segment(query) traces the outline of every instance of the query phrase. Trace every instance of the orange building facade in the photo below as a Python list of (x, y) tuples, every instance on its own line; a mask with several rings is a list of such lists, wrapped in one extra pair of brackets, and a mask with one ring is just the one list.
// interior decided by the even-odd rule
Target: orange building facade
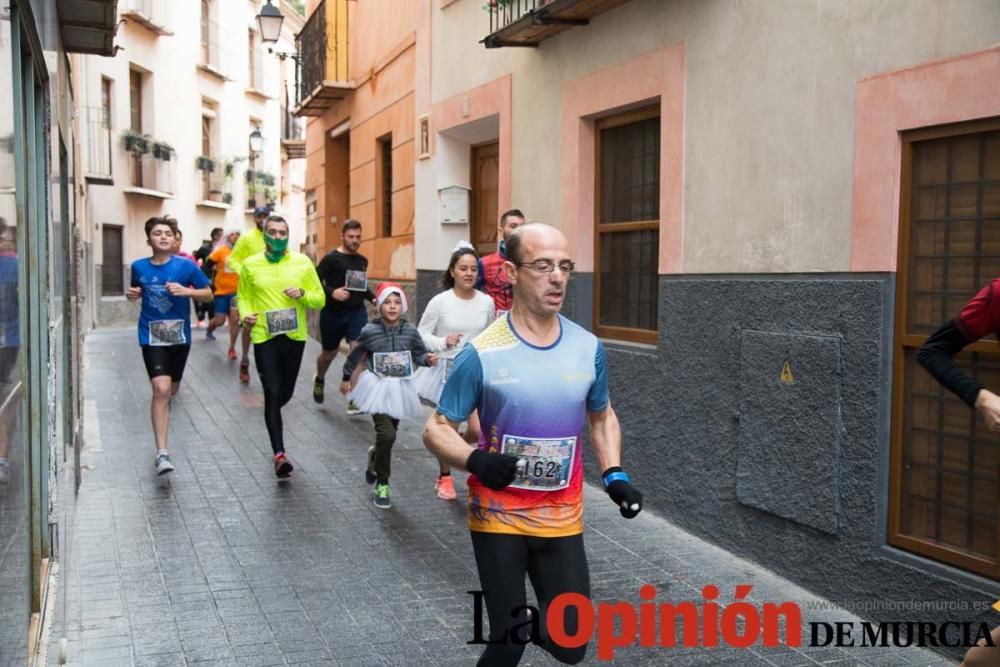
[(307, 239), (304, 250), (317, 260), (340, 244), (340, 224), (347, 218), (358, 218), (363, 226), (362, 253), (369, 259), (369, 281), (391, 279), (411, 286), (416, 276), (414, 257), (414, 166), (416, 35), (415, 3), (392, 0), (368, 0), (362, 3), (345, 0), (308, 1), (307, 21), (297, 40), (300, 73), (294, 113), (307, 118), (306, 147)]

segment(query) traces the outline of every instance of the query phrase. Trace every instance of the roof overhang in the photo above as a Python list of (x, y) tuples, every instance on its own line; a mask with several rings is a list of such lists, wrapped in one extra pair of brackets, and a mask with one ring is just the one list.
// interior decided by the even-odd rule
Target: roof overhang
[(58, 20), (64, 50), (68, 53), (83, 53), (110, 57), (114, 55), (114, 37), (116, 32), (117, 0), (57, 0)]

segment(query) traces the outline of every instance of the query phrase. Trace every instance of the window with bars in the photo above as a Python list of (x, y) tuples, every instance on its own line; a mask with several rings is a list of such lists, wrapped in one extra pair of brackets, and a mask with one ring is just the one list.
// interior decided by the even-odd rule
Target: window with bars
[[(901, 205), (901, 247), (897, 291), (897, 326), (895, 340), (895, 390), (890, 521), (890, 543), (995, 579), (1000, 579), (1000, 436), (988, 430), (978, 416), (949, 391), (938, 385), (916, 361), (916, 351), (941, 324), (953, 317), (986, 283), (1000, 276), (1000, 121), (986, 121), (970, 125), (917, 131), (904, 135)], [(1000, 349), (993, 335), (967, 347), (955, 360), (983, 386), (1000, 392)]]
[(601, 336), (653, 344), (657, 341), (660, 171), (660, 112), (658, 106), (597, 120), (595, 255), (595, 333)]

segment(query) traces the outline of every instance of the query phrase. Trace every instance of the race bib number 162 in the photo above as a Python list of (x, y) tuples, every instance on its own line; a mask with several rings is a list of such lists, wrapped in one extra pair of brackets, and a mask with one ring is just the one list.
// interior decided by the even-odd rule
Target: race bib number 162
[(503, 435), (501, 453), (515, 456), (519, 459), (516, 479), (509, 487), (528, 490), (547, 491), (563, 489), (569, 486), (575, 454), (577, 440), (575, 436), (560, 438), (533, 438), (509, 435)]

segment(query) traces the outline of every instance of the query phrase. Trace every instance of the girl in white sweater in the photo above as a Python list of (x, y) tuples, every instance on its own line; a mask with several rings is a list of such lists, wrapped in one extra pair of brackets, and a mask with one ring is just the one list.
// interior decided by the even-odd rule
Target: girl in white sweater
[[(471, 245), (463, 241), (455, 247), (441, 282), (444, 291), (433, 297), (426, 307), (418, 325), (418, 329), (428, 350), (439, 353), (437, 367), (419, 369), (413, 380), (421, 397), (436, 404), (441, 394), (453, 361), (462, 347), (474, 338), (493, 322), (495, 313), (493, 300), (486, 294), (475, 289), (477, 277), (478, 256)], [(437, 497), (446, 500), (454, 500), (456, 495), (450, 473), (450, 466), (440, 463), (440, 474), (435, 486)], [(480, 428), (477, 412), (473, 412), (469, 418), (465, 436), (467, 441), (474, 442), (478, 440)]]

